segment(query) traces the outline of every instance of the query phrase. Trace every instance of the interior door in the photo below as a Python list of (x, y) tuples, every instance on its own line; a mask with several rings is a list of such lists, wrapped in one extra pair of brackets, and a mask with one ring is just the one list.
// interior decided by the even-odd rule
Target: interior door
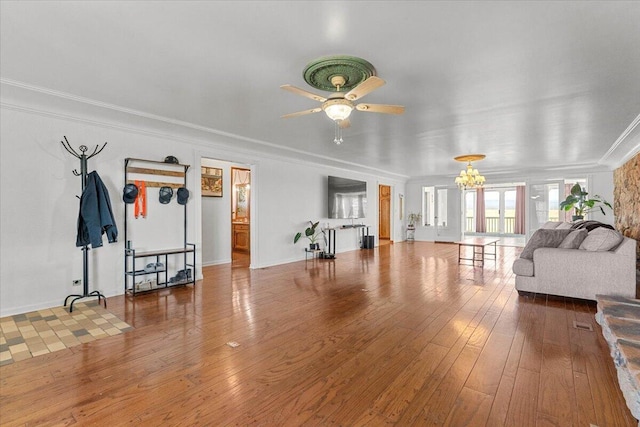
[(549, 182), (531, 183), (528, 186), (528, 192), (529, 214), (527, 219), (528, 227), (527, 239), (547, 221), (559, 221), (559, 204), (560, 190), (563, 189), (563, 181), (547, 181)]
[(462, 227), (462, 213), (461, 194), (457, 187), (435, 186), (435, 202), (434, 207), (435, 215), (434, 219), (436, 235), (436, 241), (457, 241), (461, 239)]
[(390, 239), (390, 233), (391, 191), (391, 187), (386, 185), (379, 185), (379, 239)]

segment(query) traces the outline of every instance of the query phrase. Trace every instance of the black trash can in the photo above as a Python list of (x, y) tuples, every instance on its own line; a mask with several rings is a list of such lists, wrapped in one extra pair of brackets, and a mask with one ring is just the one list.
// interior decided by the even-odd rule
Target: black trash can
[(375, 245), (375, 240), (373, 235), (365, 235), (367, 236), (363, 236), (362, 248), (365, 249), (374, 249)]

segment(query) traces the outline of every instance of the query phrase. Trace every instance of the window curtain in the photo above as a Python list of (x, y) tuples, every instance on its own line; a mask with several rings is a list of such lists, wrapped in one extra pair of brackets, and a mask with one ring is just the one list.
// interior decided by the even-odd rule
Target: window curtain
[(484, 188), (477, 188), (476, 191), (476, 233), (484, 233), (486, 230), (485, 209), (485, 205)]
[(515, 221), (514, 232), (516, 234), (526, 234), (525, 225), (525, 186), (517, 186), (516, 189)]
[[(571, 210), (567, 211), (561, 210), (559, 216), (559, 220), (562, 221), (566, 222), (570, 222), (573, 220), (572, 217), (574, 212)], [(564, 194), (560, 201), (561, 202), (565, 200), (567, 196), (571, 194), (571, 189), (575, 184), (570, 183), (568, 184), (564, 183)]]

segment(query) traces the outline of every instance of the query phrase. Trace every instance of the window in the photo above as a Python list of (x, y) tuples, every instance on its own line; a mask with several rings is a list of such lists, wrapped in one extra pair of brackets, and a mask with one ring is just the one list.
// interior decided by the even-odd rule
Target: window
[(516, 212), (516, 190), (504, 190), (504, 206), (503, 229), (503, 233), (510, 234), (514, 234), (515, 230)]
[(475, 189), (466, 192), (465, 197), (465, 232), (476, 232), (475, 223), (476, 194)]
[(448, 194), (448, 189), (438, 189), (437, 192), (438, 199), (437, 200), (437, 214), (438, 212), (437, 221), (437, 227), (446, 227), (448, 222), (448, 214), (447, 210), (448, 202), (447, 198)]
[(503, 187), (493, 186), (486, 188), (482, 193), (484, 196), (484, 212), (476, 212), (478, 192), (474, 190), (469, 190), (465, 192), (464, 203), (464, 233), (476, 233), (481, 228), (477, 228), (478, 222), (478, 218), (482, 218), (484, 213), (484, 231), (481, 233), (496, 234), (515, 234), (516, 212), (516, 197), (517, 191), (513, 186), (522, 185), (518, 183), (507, 184)]
[(435, 225), (435, 221), (434, 202), (435, 191), (434, 187), (423, 187), (422, 202), (422, 218), (424, 226), (431, 226)]

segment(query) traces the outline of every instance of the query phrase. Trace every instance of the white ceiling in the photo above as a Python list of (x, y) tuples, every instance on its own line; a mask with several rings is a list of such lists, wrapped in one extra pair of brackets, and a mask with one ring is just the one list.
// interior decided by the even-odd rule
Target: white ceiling
[[(640, 112), (640, 2), (531, 2), (271, 1), (187, 2), (183, 1), (25, 2), (1, 1), (1, 76), (4, 82), (25, 84), (163, 117), (269, 144), (275, 144), (404, 176), (455, 174), (461, 167), (452, 157), (469, 153), (484, 153), (488, 157), (477, 166), (483, 171), (558, 168), (567, 165), (596, 165)], [(405, 105), (406, 113), (402, 117), (354, 111), (342, 145), (333, 144), (334, 126), (323, 113), (282, 120), (281, 115), (318, 106), (314, 101), (280, 90), (279, 86), (286, 83), (317, 92), (305, 84), (301, 73), (307, 63), (323, 55), (354, 55), (370, 61), (388, 84), (366, 96), (366, 102)]]

